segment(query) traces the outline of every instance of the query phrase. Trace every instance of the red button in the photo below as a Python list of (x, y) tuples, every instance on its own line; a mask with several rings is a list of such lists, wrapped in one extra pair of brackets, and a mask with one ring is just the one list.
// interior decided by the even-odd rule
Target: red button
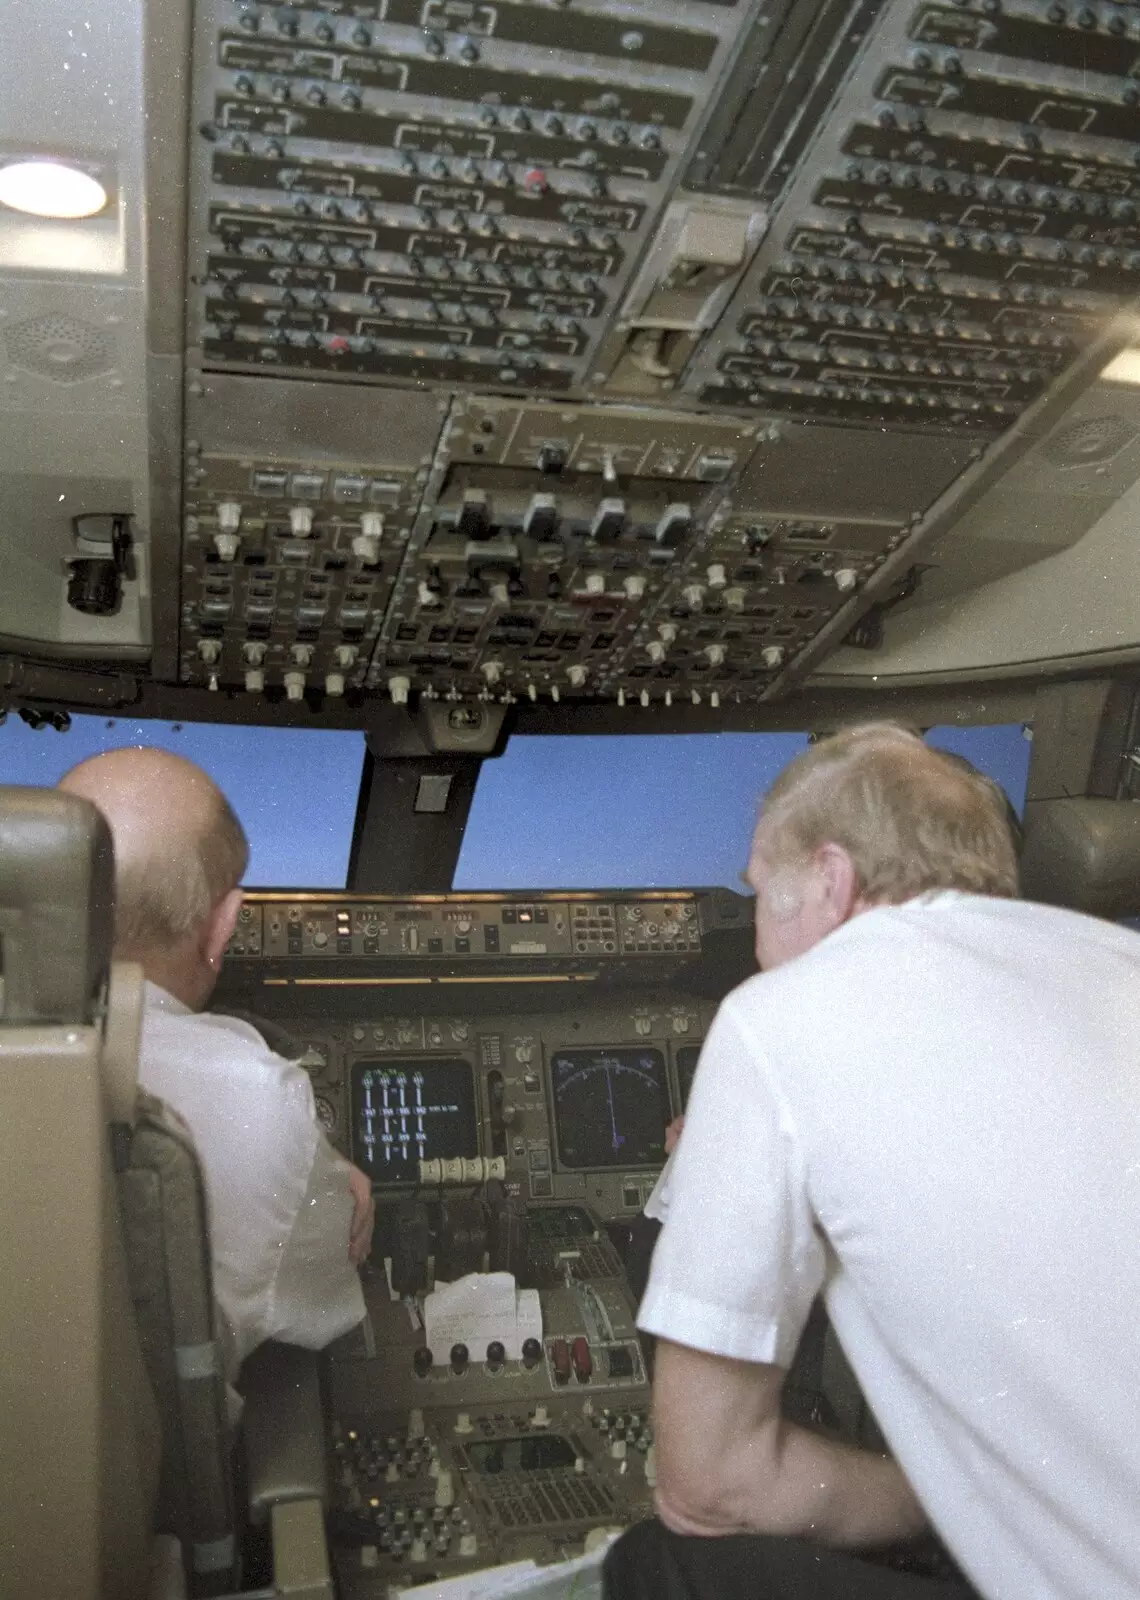
[(583, 1336), (578, 1336), (573, 1341), (571, 1353), (573, 1368), (578, 1382), (583, 1383), (588, 1382), (592, 1373), (592, 1359), (588, 1340)]
[(571, 1370), (571, 1357), (569, 1347), (565, 1339), (556, 1339), (552, 1344), (550, 1354), (556, 1383), (560, 1385), (565, 1384), (569, 1381)]

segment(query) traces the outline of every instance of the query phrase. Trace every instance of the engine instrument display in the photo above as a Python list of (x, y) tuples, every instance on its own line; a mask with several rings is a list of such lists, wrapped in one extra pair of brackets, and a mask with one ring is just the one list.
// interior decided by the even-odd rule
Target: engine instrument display
[(477, 1155), (477, 1123), (473, 1075), (470, 1064), (461, 1058), (417, 1061), (361, 1060), (352, 1066), (351, 1089), (354, 1160), (378, 1185), (416, 1182), (419, 1161)]
[(622, 1048), (562, 1049), (551, 1056), (551, 1077), (558, 1148), (563, 1167), (574, 1169), (649, 1166), (664, 1161), (664, 1129), (671, 1116), (664, 1055), (656, 1049)]

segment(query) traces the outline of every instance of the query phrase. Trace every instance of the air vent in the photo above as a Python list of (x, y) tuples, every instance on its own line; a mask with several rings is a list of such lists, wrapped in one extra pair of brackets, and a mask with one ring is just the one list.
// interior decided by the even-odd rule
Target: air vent
[(115, 364), (114, 354), (109, 341), (99, 329), (88, 323), (64, 314), (54, 314), (25, 320), (10, 327), (3, 338), (12, 365), (64, 384), (80, 382), (111, 370)]
[(1091, 418), (1061, 430), (1044, 446), (1042, 454), (1053, 464), (1062, 467), (1078, 467), (1098, 464), (1110, 460), (1135, 441), (1140, 433), (1133, 423), (1120, 416), (1104, 416)]

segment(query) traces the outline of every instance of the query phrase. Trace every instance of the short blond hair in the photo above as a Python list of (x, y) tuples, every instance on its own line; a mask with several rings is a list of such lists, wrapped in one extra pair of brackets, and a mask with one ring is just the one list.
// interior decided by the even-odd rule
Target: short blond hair
[(1002, 791), (991, 781), (949, 755), (927, 746), (917, 733), (899, 724), (884, 722), (851, 727), (822, 740), (789, 764), (771, 786), (760, 809), (764, 828), (763, 853), (774, 867), (803, 865), (825, 843), (839, 844), (852, 858), (864, 899), (896, 904), (931, 890), (950, 888), (1008, 898), (1018, 895), (1017, 855)]

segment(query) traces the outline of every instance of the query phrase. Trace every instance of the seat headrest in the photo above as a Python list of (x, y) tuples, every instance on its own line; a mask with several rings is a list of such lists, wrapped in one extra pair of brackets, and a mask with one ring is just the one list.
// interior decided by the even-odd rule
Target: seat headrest
[(96, 808), (85, 800), (52, 790), (0, 785), (0, 1023), (15, 1025), (93, 1023), (102, 1009), (111, 956), (113, 925), (113, 848), (108, 826)]
[(1020, 862), (1022, 892), (1025, 898), (1079, 910), (1110, 919), (1140, 915), (1140, 802), (1082, 797), (1031, 802), (1026, 805), (1024, 819), (1025, 840)]

